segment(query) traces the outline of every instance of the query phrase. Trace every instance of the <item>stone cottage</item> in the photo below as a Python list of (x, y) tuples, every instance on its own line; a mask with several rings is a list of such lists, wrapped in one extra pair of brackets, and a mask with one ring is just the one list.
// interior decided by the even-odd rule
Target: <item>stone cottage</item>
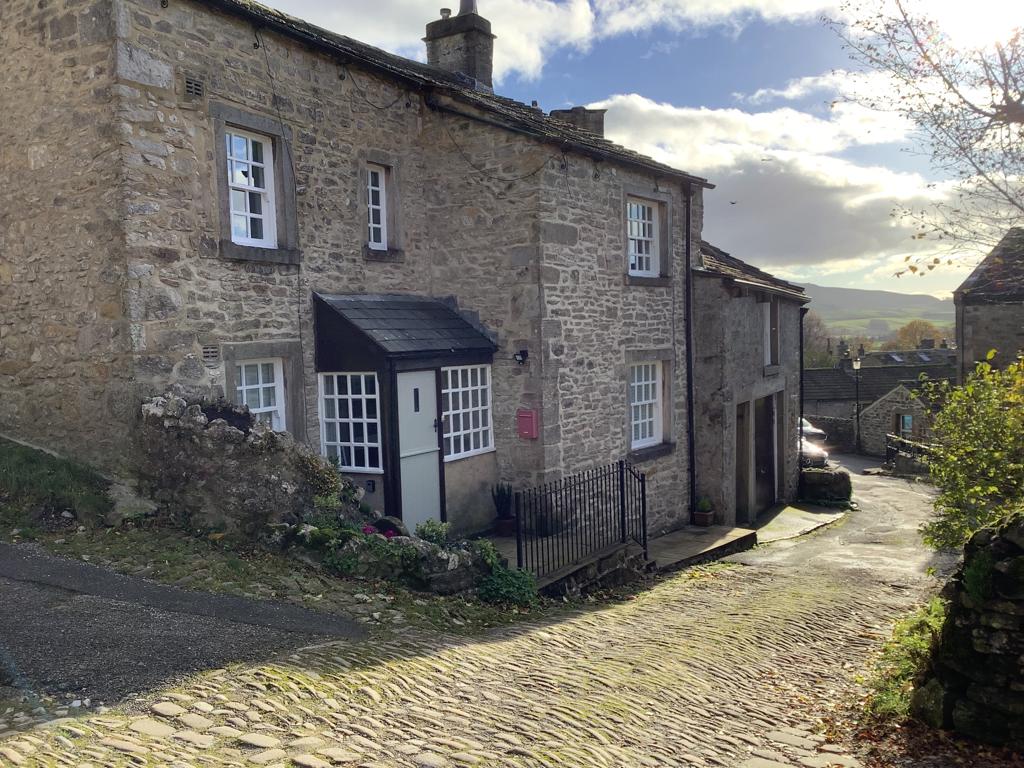
[(1018, 227), (1009, 230), (1000, 242), (961, 285), (954, 293), (959, 361), (959, 375), (961, 379), (972, 371), (976, 363), (985, 360), (990, 350), (996, 350), (994, 365), (1004, 365), (1014, 360), (1018, 354), (1024, 352), (1024, 228)]
[(849, 431), (854, 437), (859, 394), (861, 440), (860, 445), (862, 453), (875, 456), (884, 456), (886, 452), (886, 435), (891, 434), (917, 442), (925, 442), (929, 439), (931, 413), (927, 406), (911, 394), (919, 388), (922, 376), (934, 381), (953, 381), (956, 377), (956, 365), (952, 361), (928, 364), (863, 367), (858, 373), (845, 365), (836, 368), (808, 369), (804, 370), (804, 414), (809, 420), (829, 432)]
[(746, 525), (777, 502), (795, 498), (799, 476), (798, 429), (800, 414), (800, 361), (802, 308), (809, 300), (803, 289), (758, 269), (708, 243), (701, 242), (700, 263), (694, 267), (694, 372), (696, 403), (696, 482), (698, 495), (711, 501), (718, 522), (730, 525)]
[(651, 532), (686, 524), (694, 491), (689, 308), (691, 263), (699, 263), (705, 181), (619, 146), (603, 138), (603, 112), (577, 108), (546, 113), (492, 93), (491, 64), (495, 35), (472, 1), (426, 25), (427, 65), (398, 57), (245, 0), (77, 0), (60, 4), (6, 0), (0, 38), (3, 184), (0, 204), (0, 432), (118, 471), (129, 467), (139, 402), (168, 388), (245, 403), (257, 417), (322, 451), (365, 490), (370, 503), (409, 522), (446, 519), (459, 531), (481, 530), (494, 518), (489, 488), (498, 480), (525, 486), (626, 457), (647, 475)]

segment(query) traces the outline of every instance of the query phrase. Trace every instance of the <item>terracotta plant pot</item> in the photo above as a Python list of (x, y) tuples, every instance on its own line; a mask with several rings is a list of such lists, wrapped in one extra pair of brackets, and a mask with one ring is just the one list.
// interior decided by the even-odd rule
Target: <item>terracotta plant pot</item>
[(714, 510), (704, 511), (698, 511), (700, 510), (694, 512), (694, 525), (705, 527), (712, 525), (714, 521)]

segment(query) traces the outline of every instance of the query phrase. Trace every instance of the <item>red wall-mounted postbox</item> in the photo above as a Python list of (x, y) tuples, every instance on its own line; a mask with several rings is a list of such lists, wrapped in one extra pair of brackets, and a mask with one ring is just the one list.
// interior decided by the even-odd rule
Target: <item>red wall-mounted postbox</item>
[(538, 439), (539, 435), (539, 416), (536, 409), (518, 409), (516, 415), (518, 436), (523, 439)]

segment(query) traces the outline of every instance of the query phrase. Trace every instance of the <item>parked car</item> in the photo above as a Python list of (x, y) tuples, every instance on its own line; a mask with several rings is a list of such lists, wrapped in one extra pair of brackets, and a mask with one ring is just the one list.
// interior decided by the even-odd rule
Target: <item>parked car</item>
[(829, 453), (820, 446), (808, 441), (807, 439), (802, 438), (800, 442), (801, 460), (802, 467), (818, 467), (822, 468), (827, 467)]
[(801, 431), (803, 439), (819, 442), (824, 442), (828, 435), (821, 429), (814, 426), (805, 418), (801, 420)]

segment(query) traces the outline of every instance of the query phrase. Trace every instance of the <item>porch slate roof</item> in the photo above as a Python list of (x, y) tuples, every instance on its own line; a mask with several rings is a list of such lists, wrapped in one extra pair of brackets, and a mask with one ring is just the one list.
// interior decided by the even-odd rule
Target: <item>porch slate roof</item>
[(416, 355), (484, 350), (495, 351), (498, 347), (486, 334), (441, 300), (429, 297), (397, 294), (351, 294), (331, 295), (317, 294), (317, 296), (359, 330), (388, 355)]

